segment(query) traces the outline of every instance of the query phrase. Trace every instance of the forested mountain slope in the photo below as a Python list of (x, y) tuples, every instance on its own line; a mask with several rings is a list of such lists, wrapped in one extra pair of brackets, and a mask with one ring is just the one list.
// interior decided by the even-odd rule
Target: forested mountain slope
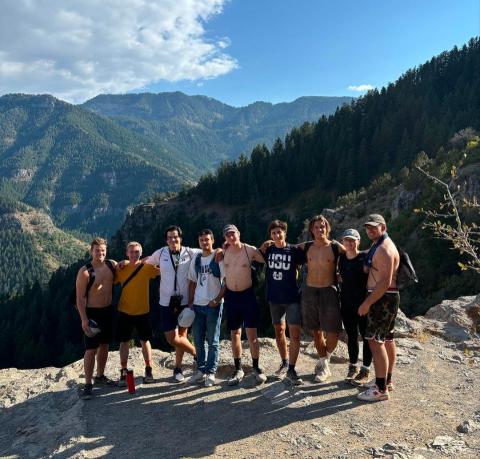
[(241, 153), (249, 152), (255, 145), (264, 143), (270, 146), (277, 137), (283, 138), (288, 131), (306, 121), (316, 121), (323, 115), (333, 114), (337, 108), (352, 101), (352, 97), (324, 97), (320, 96), (302, 97), (290, 103), (273, 104), (262, 102), (256, 102), (245, 107), (233, 107), (206, 96), (189, 96), (180, 92), (154, 94), (150, 93), (118, 95), (100, 95), (86, 102), (83, 106), (97, 113), (108, 117), (119, 124), (133, 130), (162, 145), (190, 162), (205, 173), (225, 159), (237, 159)]
[(164, 149), (113, 123), (84, 109), (66, 103), (49, 96), (7, 95), (0, 98), (0, 195), (10, 200), (19, 200), (51, 214), (56, 224), (65, 228), (110, 233), (121, 221), (128, 206), (137, 203), (156, 192), (177, 190), (198, 173), (193, 167), (187, 166)]
[(54, 271), (61, 266), (68, 265), (75, 262), (86, 253), (88, 246), (86, 242), (72, 234), (56, 228), (50, 217), (42, 211), (20, 203), (13, 203), (0, 198), (0, 245), (2, 249), (0, 253), (0, 296), (10, 297), (23, 292), (26, 286), (38, 282), (42, 283), (48, 281)]
[(278, 140), (272, 149), (260, 146), (254, 148), (250, 159), (243, 156), (237, 161), (222, 165), (216, 172), (205, 176), (190, 193), (224, 204), (274, 205), (280, 200), (292, 198), (296, 193), (314, 188), (318, 191), (315, 200), (318, 207), (329, 205), (336, 196), (369, 184), (372, 179), (387, 171), (397, 171), (411, 162), (420, 150), (432, 156), (458, 131), (468, 127), (480, 129), (480, 40), (475, 38), (462, 48), (442, 53), (419, 67), (409, 70), (395, 82), (380, 90), (373, 90), (350, 105), (342, 107), (332, 117), (324, 117), (315, 123), (305, 123), (302, 127), (293, 129), (286, 137), (284, 142)]

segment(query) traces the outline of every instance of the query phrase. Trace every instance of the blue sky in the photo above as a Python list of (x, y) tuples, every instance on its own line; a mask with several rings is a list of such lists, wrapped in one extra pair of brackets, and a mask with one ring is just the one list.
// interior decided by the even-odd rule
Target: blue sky
[(395, 80), (408, 69), (455, 45), (461, 46), (474, 36), (480, 35), (480, 0), (336, 0), (84, 0), (80, 2), (13, 0), (3, 0), (0, 18), (0, 95), (13, 92), (32, 93), (49, 93), (68, 101), (78, 103), (101, 93), (183, 91), (189, 94), (204, 94), (236, 106), (244, 105), (259, 100), (274, 102), (289, 101), (304, 95), (361, 95), (362, 92), (348, 90), (350, 86), (368, 85), (379, 87)]
[(290, 101), (302, 95), (358, 95), (364, 93), (348, 90), (348, 86), (366, 84), (379, 87), (394, 81), (406, 70), (422, 63), (438, 53), (466, 43), (471, 37), (480, 35), (480, 9), (478, 0), (419, 0), (385, 1), (269, 0), (233, 0), (224, 5), (224, 11), (205, 26), (209, 37), (229, 37), (230, 43), (227, 52), (238, 61), (238, 68), (225, 75), (200, 82), (150, 85), (148, 89), (154, 92), (180, 90), (190, 94), (204, 94), (237, 106), (260, 100), (272, 102)]

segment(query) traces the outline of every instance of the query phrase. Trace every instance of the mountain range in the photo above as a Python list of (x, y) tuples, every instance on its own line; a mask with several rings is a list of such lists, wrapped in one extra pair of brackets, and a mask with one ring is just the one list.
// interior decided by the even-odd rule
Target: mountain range
[(301, 97), (292, 102), (275, 104), (263, 102), (256, 102), (245, 107), (233, 107), (207, 96), (188, 96), (180, 92), (155, 94), (150, 93), (119, 95), (100, 95), (86, 102), (81, 106), (106, 117), (121, 125), (161, 145), (189, 164), (193, 164), (204, 173), (217, 166), (222, 160), (237, 159), (242, 153), (248, 155), (255, 145), (265, 143), (269, 148), (276, 138), (282, 138), (294, 127), (306, 121), (317, 121), (321, 116), (333, 114), (340, 107), (353, 101), (352, 97), (323, 97), (319, 96)]

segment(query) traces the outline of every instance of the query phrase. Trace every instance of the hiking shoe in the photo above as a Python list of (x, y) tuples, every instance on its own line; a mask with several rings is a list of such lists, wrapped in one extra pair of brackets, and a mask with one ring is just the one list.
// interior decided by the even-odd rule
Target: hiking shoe
[(358, 369), (356, 365), (352, 364), (349, 365), (349, 366), (347, 375), (345, 379), (348, 381), (353, 379), (357, 376), (358, 372)]
[(386, 384), (386, 386), (389, 392), (395, 391), (394, 390), (394, 386), (393, 381), (390, 381), (390, 382)]
[(174, 382), (181, 383), (185, 382), (185, 377), (181, 368), (174, 368), (173, 373)]
[(148, 366), (145, 366), (145, 374), (143, 379), (143, 383), (145, 384), (149, 384), (154, 382), (152, 367)]
[(205, 387), (212, 387), (214, 384), (215, 386), (215, 375), (213, 374), (207, 374), (205, 378)]
[(89, 400), (92, 398), (93, 384), (89, 383), (90, 384), (85, 384), (81, 395), (81, 399), (85, 400)]
[(124, 368), (120, 370), (120, 377), (117, 383), (118, 387), (126, 387), (127, 385), (126, 376), (127, 378), (127, 368)]
[(362, 367), (356, 376), (351, 380), (349, 382), (353, 385), (361, 387), (366, 383), (368, 382), (370, 372), (367, 368)]
[(243, 379), (244, 377), (244, 371), (241, 369), (237, 370), (234, 370), (233, 374), (232, 375), (228, 380), (227, 384), (230, 386), (238, 385)]
[(198, 370), (189, 378), (189, 382), (191, 383), (195, 383), (204, 382), (206, 378), (206, 376), (202, 371)]
[(358, 393), (357, 398), (363, 401), (373, 402), (380, 401), (388, 400), (389, 399), (389, 395), (388, 390), (382, 391), (379, 390), (378, 386), (375, 384), (369, 388), (364, 392)]
[(303, 380), (299, 377), (295, 369), (289, 369), (286, 376), (285, 380), (288, 380), (292, 385), (297, 386), (301, 385), (303, 384)]
[(254, 368), (253, 371), (255, 378), (256, 382), (262, 384), (260, 383), (264, 383), (267, 381), (267, 377), (260, 368)]
[(108, 378), (104, 375), (100, 376), (95, 376), (94, 380), (94, 384), (96, 385), (109, 386), (115, 386), (116, 384), (116, 382)]
[(325, 358), (321, 358), (317, 363), (315, 369), (315, 381), (318, 382), (325, 382), (331, 375), (331, 373), (328, 362)]
[(288, 370), (288, 363), (286, 362), (282, 362), (279, 367), (275, 372), (274, 374), (281, 380), (285, 378), (287, 374)]

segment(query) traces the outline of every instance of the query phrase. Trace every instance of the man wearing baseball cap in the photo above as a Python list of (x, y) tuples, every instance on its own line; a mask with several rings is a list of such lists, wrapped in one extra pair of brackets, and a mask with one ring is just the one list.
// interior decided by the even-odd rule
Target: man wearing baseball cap
[(358, 312), (360, 316), (366, 316), (367, 320), (365, 337), (368, 341), (372, 352), (376, 378), (374, 383), (366, 391), (359, 394), (358, 398), (364, 401), (375, 401), (388, 400), (389, 392), (392, 388), (391, 377), (396, 358), (396, 350), (394, 340), (394, 325), (400, 302), (399, 292), (396, 285), (396, 280), (400, 259), (399, 253), (393, 241), (388, 237), (385, 219), (380, 214), (370, 214), (365, 223), (365, 229), (368, 237), (373, 243), (367, 255), (366, 265), (368, 270), (368, 278), (367, 283), (368, 295), (360, 306)]
[(259, 366), (259, 344), (257, 334), (257, 330), (259, 319), (259, 308), (255, 296), (252, 279), (251, 265), (253, 261), (264, 263), (264, 259), (260, 251), (255, 247), (241, 242), (239, 229), (234, 224), (229, 224), (224, 227), (223, 232), (225, 239), (224, 263), (226, 288), (224, 297), (227, 320), (227, 326), (231, 334), (232, 351), (235, 365), (235, 369), (231, 377), (228, 381), (228, 385), (236, 385), (245, 377), (241, 365), (242, 348), (241, 343), (241, 330), (244, 325), (249, 344), (254, 375), (257, 382), (261, 383), (266, 381), (266, 376)]
[(359, 251), (360, 239), (360, 233), (355, 229), (347, 229), (341, 236), (341, 241), (347, 252), (340, 254), (339, 259), (338, 268), (340, 276), (341, 290), (341, 316), (348, 339), (349, 366), (346, 380), (355, 385), (361, 385), (367, 382), (369, 377), (369, 369), (372, 359), (372, 355), (368, 343), (364, 338), (363, 341), (363, 364), (359, 372), (357, 365), (359, 352), (358, 335), (359, 331), (363, 338), (365, 334), (366, 318), (358, 316), (358, 309), (366, 297), (366, 290), (368, 274), (364, 270), (367, 255), (367, 251)]

